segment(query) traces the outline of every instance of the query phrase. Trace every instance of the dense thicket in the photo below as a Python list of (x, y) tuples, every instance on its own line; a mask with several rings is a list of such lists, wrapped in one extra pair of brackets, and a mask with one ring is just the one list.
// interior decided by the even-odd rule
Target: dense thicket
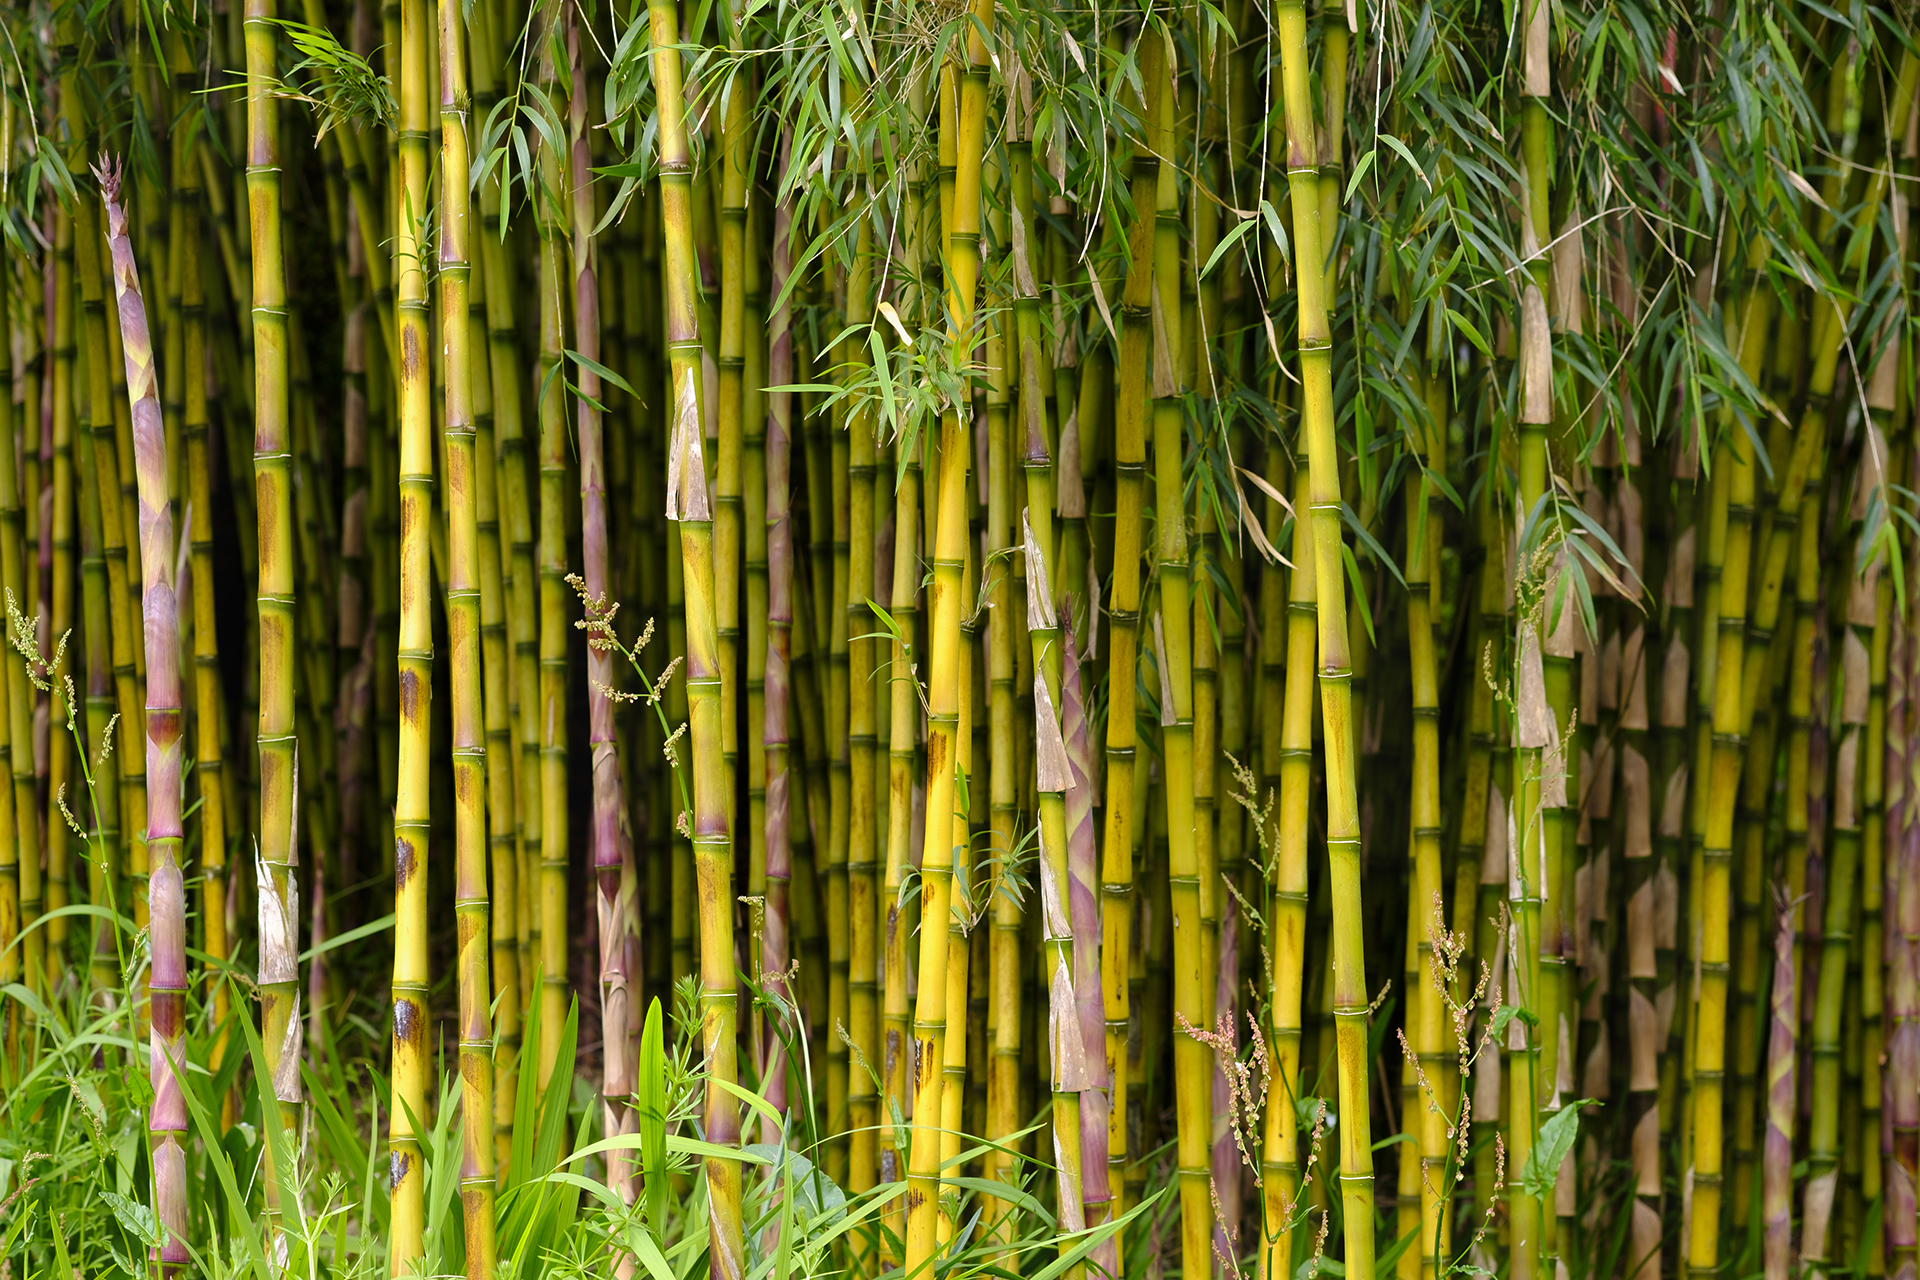
[(1920, 1109), (1920, 511), (1909, 207), (1920, 175), (1920, 46), (1908, 7), (1796, 0), (1137, 4), (598, 0), (10, 1), (0, 8), (0, 285), (12, 395), (0, 397), (0, 665), (0, 1273), (290, 1276), (943, 1276), (1576, 1277), (1917, 1275)]

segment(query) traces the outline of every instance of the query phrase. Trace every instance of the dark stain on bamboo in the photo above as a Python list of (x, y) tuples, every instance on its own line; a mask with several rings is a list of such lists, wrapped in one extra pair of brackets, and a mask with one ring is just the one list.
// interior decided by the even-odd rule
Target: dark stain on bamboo
[(399, 693), (402, 723), (415, 723), (419, 714), (420, 693), (418, 673), (410, 669), (401, 671), (399, 678)]
[(422, 1033), (421, 1020), (416, 1004), (411, 997), (403, 996), (394, 1000), (394, 1036), (397, 1045), (417, 1045)]

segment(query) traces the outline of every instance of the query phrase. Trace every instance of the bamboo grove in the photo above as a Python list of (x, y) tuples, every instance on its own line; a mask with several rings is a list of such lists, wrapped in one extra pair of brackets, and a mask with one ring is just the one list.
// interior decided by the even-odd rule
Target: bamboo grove
[(1920, 39), (1904, 2), (1568, 0), (1052, 4), (1012, 0), (123, 0), (0, 4), (0, 291), (10, 393), (0, 397), (0, 758), (0, 1267), (7, 1275), (621, 1277), (1242, 1277), (1920, 1277), (1920, 396), (1916, 396)]

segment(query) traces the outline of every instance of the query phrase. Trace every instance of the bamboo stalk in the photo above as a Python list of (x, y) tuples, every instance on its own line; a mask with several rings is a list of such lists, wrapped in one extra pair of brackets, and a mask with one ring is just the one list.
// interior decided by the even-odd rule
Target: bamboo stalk
[[(946, 1035), (956, 1011), (948, 1007), (947, 969), (952, 952), (950, 931), (967, 929), (968, 907), (952, 898), (955, 823), (966, 815), (955, 807), (959, 757), (971, 732), (963, 723), (962, 667), (968, 662), (962, 642), (963, 580), (969, 535), (967, 511), (971, 415), (954, 406), (941, 417), (937, 477), (928, 510), (935, 520), (928, 608), (930, 651), (928, 661), (925, 826), (921, 872), (921, 920), (917, 1002), (914, 1014), (913, 1123), (909, 1153), (905, 1268), (912, 1275), (932, 1261), (937, 1243), (941, 1171), (941, 1102)], [(955, 166), (950, 216), (941, 218), (947, 237), (944, 309), (956, 365), (973, 348), (986, 118), (987, 46), (993, 19), (992, 0), (973, 5), (964, 70), (944, 66), (942, 98), (946, 76), (958, 75), (959, 102), (954, 137)]]
[(137, 453), (147, 652), (146, 747), (149, 783), (145, 819), (151, 868), (149, 884), (151, 973), (148, 985), (152, 1040), (150, 1068), (154, 1097), (148, 1124), (157, 1217), (165, 1236), (153, 1254), (161, 1277), (175, 1276), (187, 1266), (189, 1205), (185, 1147), (188, 1119), (179, 1075), (186, 1069), (184, 1041), (187, 995), (185, 893), (182, 872), (183, 712), (173, 578), (174, 536), (167, 490), (168, 463), (154, 354), (125, 209), (120, 200), (121, 170), (116, 162), (95, 170), (103, 198)]
[[(490, 377), (493, 394), (498, 496), (505, 545), (504, 584), (511, 673), (505, 682), (511, 727), (518, 744), (514, 759), (515, 885), (511, 916), (519, 1003), (524, 1018), (545, 1017), (545, 1002), (532, 987), (540, 961), (536, 948), (543, 805), (540, 754), (538, 615), (534, 527), (528, 480), (523, 394), (514, 303), (515, 280), (499, 216), (497, 181), (490, 179), (480, 191), (484, 232), (478, 244), (487, 314)], [(475, 106), (493, 94), (494, 40), (489, 22), (489, 56), (472, 59)], [(496, 1098), (512, 1099), (503, 1059)], [(507, 1021), (503, 1012), (498, 1030), (505, 1046)], [(511, 1124), (495, 1130), (511, 1140)]]
[[(1266, 1280), (1281, 1280), (1291, 1263), (1293, 1228), (1299, 1216), (1298, 1112), (1289, 1100), (1301, 1096), (1303, 1086), (1301, 1033), (1309, 883), (1308, 827), (1311, 801), (1313, 699), (1318, 606), (1310, 526), (1295, 518), (1286, 601), (1277, 599), (1282, 582), (1277, 570), (1263, 575), (1263, 649), (1285, 652), (1285, 681), (1274, 680), (1269, 659), (1262, 718), (1280, 782), (1277, 796), (1270, 789), (1267, 802), (1279, 807), (1262, 839), (1271, 841), (1269, 886), (1271, 970), (1270, 1052), (1274, 1063), (1264, 1114), (1261, 1276)], [(1268, 441), (1268, 483), (1278, 495), (1287, 481), (1284, 455), (1277, 439)], [(1309, 499), (1310, 467), (1298, 466), (1294, 473), (1294, 507)], [(1281, 504), (1270, 497), (1265, 515), (1275, 541), (1281, 526)], [(1271, 728), (1274, 696), (1280, 697), (1281, 721), (1277, 735)]]
[[(865, 592), (858, 590), (854, 573), (852, 506), (864, 482), (853, 473), (849, 411), (837, 405), (830, 424), (831, 440), (823, 460), (814, 445), (808, 456), (809, 518), (813, 531), (827, 535), (831, 562), (827, 593), (813, 602), (812, 611), (827, 626), (828, 660), (826, 721), (829, 761), (826, 831), (826, 1059), (828, 1127), (834, 1138), (827, 1152), (829, 1174), (846, 1181), (851, 1144), (845, 1129), (854, 1122), (851, 1103), (855, 1072), (865, 1075), (865, 1067), (856, 1065), (839, 1028), (853, 1025), (852, 936), (858, 918), (871, 927), (872, 908), (856, 908), (850, 863), (854, 824), (860, 821), (851, 810), (854, 770), (852, 732), (854, 635), (864, 634), (871, 624), (851, 612)], [(870, 300), (864, 296), (871, 288), (871, 264), (853, 264), (847, 275), (847, 316), (850, 323), (871, 323)], [(857, 260), (863, 241), (871, 254), (870, 221), (857, 218), (853, 249)], [(863, 344), (850, 332), (839, 355), (843, 364), (860, 359)], [(825, 485), (814, 488), (818, 462), (826, 462)], [(777, 279), (769, 284), (776, 300), (785, 288)], [(769, 361), (768, 386), (781, 385)], [(870, 520), (871, 481), (864, 484)], [(821, 511), (816, 492), (830, 510)]]
[[(470, 184), (443, 178), (468, 172), (468, 20), (458, 0), (438, 0), (440, 186), (437, 264), (444, 388), (445, 497), (448, 519), (446, 596), (454, 780), (459, 1049), (463, 1115), (460, 1174), (466, 1280), (489, 1280), (494, 1273), (495, 1089), (489, 962), (492, 937), (487, 872), (488, 837), (487, 804), (488, 733), (483, 710), (483, 595), (486, 570), (478, 527), (478, 490), (487, 486), (478, 453), (470, 308)], [(583, 460), (589, 451), (588, 431), (580, 432)], [(605, 1051), (611, 1064), (615, 1050), (610, 1044)]]
[[(992, 869), (986, 878), (990, 896), (988, 1113), (985, 1136), (1007, 1146), (1025, 1118), (1020, 1108), (1021, 977), (1023, 905), (1013, 893), (1010, 875), (1016, 849), (1019, 801), (1024, 779), (1015, 778), (1015, 719), (1014, 590), (1011, 535), (1013, 504), (1013, 431), (1002, 386), (997, 412), (990, 383), (987, 435), (988, 496), (983, 530), (989, 565), (988, 576), (987, 656), (989, 829), (987, 853)], [(995, 1240), (1010, 1242), (1015, 1224), (1008, 1202), (998, 1199), (987, 1211)], [(987, 1159), (990, 1175), (1006, 1183), (1017, 1178), (1015, 1151), (996, 1149)], [(988, 319), (1001, 336), (989, 338), (989, 351), (1002, 354), (1001, 367), (989, 357), (989, 378), (1004, 384), (1005, 317)], [(1018, 150), (1009, 142), (1014, 176), (1018, 174)]]
[[(755, 172), (757, 133), (750, 127), (754, 78), (744, 62), (717, 85), (719, 230), (719, 291), (717, 363), (716, 445), (713, 460), (715, 603), (719, 645), (721, 720), (727, 775), (727, 818), (736, 861), (761, 838), (750, 818), (744, 825), (736, 811), (742, 776), (739, 740), (744, 682), (741, 616), (744, 537), (743, 486), (745, 329), (748, 261), (755, 254), (747, 233), (747, 188)], [(743, 15), (729, 13), (723, 21), (728, 53), (744, 54)]]
[[(246, 182), (251, 232), (252, 323), (254, 358), (254, 463), (257, 527), (259, 825), (257, 861), (262, 1041), (284, 1132), (296, 1127), (300, 1098), (301, 1025), (298, 994), (296, 844), (297, 760), (293, 704), (295, 587), (292, 536), (287, 304), (282, 246), (279, 106), (272, 90), (276, 72), (277, 8), (275, 0), (246, 0), (244, 21), (247, 82)], [(270, 1165), (265, 1185), (270, 1237), (279, 1231), (281, 1216), (279, 1180), (291, 1172)], [(130, 813), (142, 812), (144, 782), (132, 778), (132, 755), (121, 756), (128, 786), (123, 808)], [(136, 837), (131, 854), (136, 867), (145, 855)], [(113, 533), (108, 525), (109, 573), (113, 568)], [(409, 1026), (396, 1003), (396, 1027)]]
[[(540, 148), (537, 168), (543, 196), (535, 202), (538, 243), (538, 484), (537, 563), (538, 585), (538, 685), (533, 714), (539, 753), (538, 967), (541, 1017), (539, 1079), (543, 1090), (551, 1077), (571, 998), (567, 964), (569, 833), (567, 820), (568, 634), (572, 630), (573, 594), (567, 584), (568, 436), (563, 368), (569, 295), (563, 259), (567, 226), (562, 216), (570, 188), (569, 157), (555, 138)], [(542, 41), (540, 79), (558, 94), (556, 56), (566, 56), (559, 28)]]
[[(104, 422), (110, 436), (112, 419), (104, 290), (99, 251), (104, 241), (91, 199), (75, 205), (75, 243), (87, 371), (87, 445), (79, 451), (87, 680), (87, 753), (92, 763), (93, 791), (78, 808), (92, 818), (97, 843), (89, 878), (89, 898), (98, 906), (118, 899), (123, 858), (118, 755), (112, 751), (117, 699), (111, 615), (115, 604), (124, 605), (124, 593), (114, 594), (106, 556), (103, 520), (109, 514), (117, 522), (119, 511), (114, 501), (101, 502), (95, 444), (97, 425)], [(9, 713), (18, 710), (25, 749), (16, 756), (11, 813), (27, 815), (18, 839), (27, 840), (37, 819), (31, 763), (30, 697), (24, 660), (9, 646), (9, 662), (19, 662), (18, 690), (9, 689)], [(120, 971), (118, 935), (111, 921), (103, 921), (92, 931), (90, 981), (98, 1000), (110, 999)], [(225, 890), (209, 873), (204, 904), (207, 952), (226, 960), (224, 910), (214, 911), (215, 895)], [(18, 504), (0, 508), (0, 560), (18, 552)], [(4, 439), (0, 439), (0, 505), (13, 490), (14, 458)], [(217, 802), (203, 818), (203, 859), (213, 858), (212, 833), (218, 829)], [(216, 984), (212, 994), (217, 1023), (225, 1020), (227, 988)], [(89, 575), (89, 542), (98, 556), (97, 584)], [(217, 1066), (224, 1047), (217, 1041), (212, 1062)]]
[[(975, 700), (973, 696), (978, 616), (969, 609), (961, 624), (962, 633), (956, 687), (957, 722), (953, 739), (956, 803), (950, 819), (953, 884), (947, 934), (947, 986), (945, 997), (948, 1024), (942, 1047), (940, 1106), (938, 1110), (940, 1167), (947, 1178), (958, 1177), (962, 1154), (969, 1088), (969, 1046), (972, 1033), (971, 980), (973, 957), (972, 936), (978, 917), (972, 895), (973, 861), (971, 809), (975, 808), (974, 738)], [(938, 1249), (949, 1249), (964, 1221), (955, 1219), (949, 1192), (941, 1198), (936, 1227)], [(973, 544), (965, 544), (959, 597), (963, 611), (977, 595)]]
[[(704, 463), (700, 403), (700, 334), (695, 303), (697, 284), (690, 192), (693, 168), (687, 142), (676, 12), (667, 0), (650, 0), (651, 56), (660, 111), (659, 147), (665, 251), (666, 328), (673, 379), (673, 437), (669, 446), (667, 518), (679, 524), (687, 637), (686, 687), (691, 733), (694, 811), (689, 820), (699, 885), (703, 1041), (708, 1075), (704, 1109), (705, 1141), (723, 1149), (739, 1143), (739, 1111), (725, 1086), (735, 1079), (736, 998), (733, 972), (732, 865), (720, 705), (711, 506)], [(704, 1160), (711, 1214), (710, 1272), (714, 1280), (738, 1280), (744, 1273), (739, 1162), (710, 1153)]]
[[(19, 440), (13, 393), (22, 383), (21, 359), (10, 350), (9, 392), (0, 408), (0, 573), (5, 580), (8, 641), (4, 657), (7, 706), (7, 741), (12, 787), (0, 800), (0, 818), (13, 825), (14, 839), (0, 838), (0, 982), (18, 982), (21, 965), (18, 943), (20, 928), (19, 876), (22, 862), (38, 855), (38, 842), (31, 824), (18, 821), (17, 813), (35, 813), (33, 761), (32, 694), (27, 662), (19, 647), (33, 638), (22, 633), (25, 622), (22, 612), (31, 596), (27, 589), (23, 516), (17, 463)], [(10, 1052), (17, 1040), (27, 1010), (17, 1005), (0, 1023), (0, 1031)], [(0, 269), (0, 303), (11, 333), (11, 268)], [(12, 143), (11, 105), (5, 107), (6, 141)]]
[[(1400, 1160), (1418, 1168), (1420, 1274), (1439, 1277), (1451, 1253), (1451, 1228), (1443, 1186), (1457, 1108), (1459, 1047), (1453, 1042), (1447, 1001), (1448, 985), (1436, 959), (1436, 930), (1445, 930), (1447, 915), (1443, 893), (1439, 675), (1436, 648), (1437, 587), (1442, 583), (1443, 500), (1434, 477), (1446, 476), (1447, 391), (1440, 372), (1432, 369), (1424, 380), (1428, 420), (1411, 422), (1409, 444), (1420, 472), (1404, 481), (1407, 525), (1408, 649), (1412, 696), (1411, 863), (1409, 915), (1411, 939), (1417, 952), (1416, 987), (1407, 992), (1408, 1021), (1413, 1025), (1412, 1043), (1424, 1087), (1408, 1102), (1415, 1114), (1402, 1123), (1417, 1138), (1418, 1162), (1403, 1149)], [(1429, 320), (1430, 336), (1439, 326), (1437, 317)]]
[(1040, 536), (1031, 523), (1032, 507), (1022, 517), (1028, 585), (1026, 619), (1033, 656), (1033, 692), (1039, 824), (1040, 923), (1043, 940), (1041, 979), (1047, 993), (1046, 1030), (1054, 1162), (1060, 1220), (1071, 1232), (1084, 1229), (1084, 1178), (1080, 1095), (1086, 1086), (1088, 1074), (1082, 1029), (1073, 986), (1074, 939), (1068, 894), (1070, 869), (1065, 797), (1073, 782), (1057, 711), (1064, 692), (1058, 617), (1050, 605), (1054, 595)]
[[(73, 217), (64, 208), (55, 214), (50, 341), (52, 360), (52, 551), (51, 634), (64, 644), (75, 622), (74, 506), (72, 445), (74, 413)], [(47, 914), (67, 903), (72, 829), (62, 820), (43, 824), (43, 855), (24, 860), (21, 866), (21, 912), (24, 925), (41, 924), (23, 936), (27, 987), (41, 995), (57, 989), (62, 972), (67, 919)], [(79, 708), (72, 706), (72, 681), (64, 678), (53, 680), (47, 738), (49, 817), (57, 797), (77, 802), (71, 728), (78, 723)]]
[[(394, 249), (398, 381), (400, 526), (399, 569), (399, 726), (395, 832), (392, 1072), (389, 1139), (393, 1167), (389, 1248), (391, 1275), (402, 1276), (425, 1251), (425, 1175), (422, 1136), (430, 1122), (426, 1093), (428, 1045), (428, 864), (431, 817), (430, 781), (432, 669), (430, 533), (433, 519), (434, 425), (426, 248), (432, 156), (429, 147), (429, 68), (435, 36), (425, 0), (401, 0), (398, 85), (400, 135)], [(463, 943), (470, 938), (470, 922), (461, 929)]]
[[(895, 441), (895, 453), (905, 453), (904, 464), (895, 472), (894, 531), (889, 618), (893, 639), (887, 673), (889, 694), (886, 860), (882, 888), (884, 986), (881, 1013), (882, 1046), (879, 1165), (880, 1183), (903, 1181), (906, 1175), (899, 1146), (901, 1124), (911, 1105), (907, 1076), (909, 1055), (907, 946), (915, 918), (903, 900), (902, 887), (911, 859), (912, 801), (916, 720), (916, 678), (908, 664), (916, 614), (919, 556), (916, 544), (922, 475), (917, 452), (911, 441)], [(887, 1210), (882, 1258), (896, 1262), (906, 1241), (904, 1196)], [(876, 468), (876, 490), (885, 480), (884, 468)]]
[[(493, 1012), (494, 1133), (496, 1170), (510, 1160), (520, 1041), (520, 978), (514, 924), (524, 886), (519, 879), (517, 786), (519, 779), (513, 751), (510, 698), (512, 676), (507, 635), (506, 596), (499, 536), (499, 464), (495, 449), (497, 408), (490, 360), (468, 358), (475, 433), (473, 485), (479, 562), (480, 626), (489, 865), (492, 873), (489, 917)], [(492, 353), (486, 305), (486, 248), (483, 242), (469, 261), (469, 351)], [(470, 23), (471, 61), (476, 68), (492, 51), (479, 23)]]
[[(186, 454), (187, 516), (191, 561), (194, 680), (194, 767), (199, 789), (202, 945), (215, 972), (231, 957), (227, 919), (228, 841), (227, 770), (224, 745), (225, 711), (217, 630), (209, 408), (205, 279), (201, 264), (200, 169), (197, 143), (183, 156), (179, 171), (183, 207), (176, 216), (183, 242), (181, 311), (186, 384), (182, 430)], [(216, 1038), (208, 1064), (216, 1073), (225, 1058), (230, 989), (225, 982), (213, 981), (208, 992)], [(88, 334), (89, 360), (104, 359), (105, 335)], [(176, 47), (176, 64), (189, 63), (183, 39)], [(223, 1122), (234, 1103), (223, 1099)], [(109, 641), (101, 646), (103, 658), (111, 656)], [(97, 389), (104, 391), (103, 379), (94, 378)], [(81, 452), (95, 452), (90, 440)]]
[[(1327, 324), (1326, 284), (1320, 272), (1301, 270), (1297, 284), (1302, 390), (1302, 424), (1306, 434), (1316, 583), (1326, 585), (1317, 595), (1318, 676), (1325, 733), (1328, 844), (1333, 915), (1334, 1005), (1338, 1068), (1340, 1184), (1344, 1215), (1346, 1274), (1353, 1280), (1372, 1280), (1374, 1262), (1371, 1127), (1367, 1101), (1366, 1023), (1369, 998), (1365, 986), (1356, 766), (1346, 608), (1342, 582), (1341, 493), (1333, 423), (1331, 348)], [(1307, 194), (1318, 173), (1305, 58), (1305, 16), (1300, 4), (1291, 0), (1277, 9), (1288, 140), (1288, 173), (1293, 192), (1294, 261), (1311, 264), (1322, 260), (1324, 229)]]
[[(790, 960), (788, 894), (794, 866), (789, 831), (794, 769), (790, 768), (788, 688), (794, 612), (794, 571), (791, 466), (792, 393), (771, 391), (764, 440), (764, 567), (767, 598), (763, 733), (765, 878), (767, 907), (760, 957), (761, 971), (774, 993), (790, 1003), (794, 996), (785, 977)], [(783, 300), (773, 314), (767, 371), (770, 384), (777, 387), (793, 383), (792, 306)], [(792, 206), (784, 200), (774, 213), (771, 288), (775, 296), (784, 300), (790, 282)], [(780, 1046), (781, 1027), (770, 1028), (764, 1049), (763, 1088), (776, 1111), (785, 1110), (787, 1099), (785, 1054)], [(755, 614), (750, 601), (748, 618), (752, 624)]]
[[(1129, 1027), (1141, 1011), (1130, 988), (1136, 912), (1134, 863), (1152, 814), (1136, 802), (1144, 797), (1134, 778), (1145, 761), (1138, 744), (1136, 674), (1140, 664), (1141, 563), (1143, 544), (1144, 469), (1148, 426), (1148, 369), (1153, 355), (1154, 241), (1162, 154), (1144, 136), (1136, 140), (1129, 173), (1135, 218), (1127, 231), (1129, 268), (1124, 286), (1112, 440), (1114, 511), (1108, 635), (1108, 705), (1105, 741), (1106, 801), (1103, 816), (1101, 881), (1107, 1074), (1110, 1091), (1109, 1159), (1129, 1157), (1137, 1114), (1134, 1094), (1144, 1083), (1136, 1073)], [(1149, 37), (1140, 46), (1143, 121), (1158, 121), (1161, 99), (1168, 93), (1165, 44)], [(1044, 456), (1046, 417), (1030, 407), (1030, 384), (1022, 379), (1022, 410), (1026, 420), (1030, 503), (1033, 491), (1036, 438)]]
[[(870, 1189), (876, 1178), (882, 1113), (874, 1073), (882, 1065), (879, 1038), (880, 956), (876, 812), (880, 781), (877, 745), (877, 642), (872, 601), (878, 564), (876, 516), (877, 452), (875, 417), (871, 405), (858, 402), (848, 413), (847, 525), (848, 531), (848, 589), (843, 626), (848, 640), (848, 789), (847, 868), (849, 1056), (848, 1089), (848, 1187), (854, 1191)], [(872, 324), (874, 229), (872, 217), (861, 217), (855, 231), (855, 251), (847, 282), (848, 325)], [(870, 1265), (872, 1254), (862, 1239), (851, 1253), (860, 1265)], [(865, 170), (856, 156), (856, 174)]]

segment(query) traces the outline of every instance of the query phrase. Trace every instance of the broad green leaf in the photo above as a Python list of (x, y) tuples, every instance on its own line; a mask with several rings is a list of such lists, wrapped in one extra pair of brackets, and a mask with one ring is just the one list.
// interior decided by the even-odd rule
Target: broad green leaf
[(1579, 1109), (1594, 1100), (1582, 1099), (1568, 1104), (1542, 1124), (1521, 1176), (1522, 1187), (1527, 1193), (1542, 1199), (1553, 1192), (1562, 1164), (1578, 1135)]

